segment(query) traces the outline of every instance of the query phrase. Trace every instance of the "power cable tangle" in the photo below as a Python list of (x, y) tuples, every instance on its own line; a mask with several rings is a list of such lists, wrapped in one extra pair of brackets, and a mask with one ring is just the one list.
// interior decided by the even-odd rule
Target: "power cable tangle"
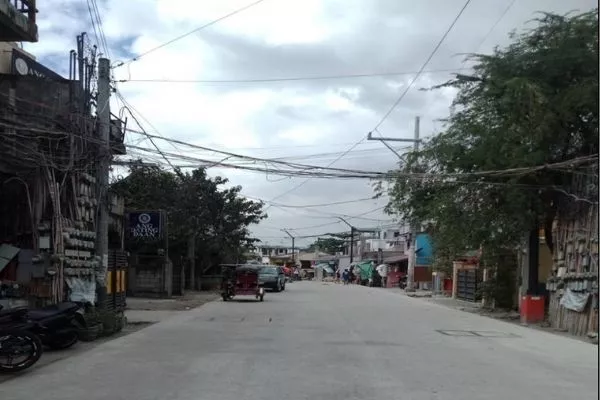
[[(392, 179), (400, 177), (422, 179), (422, 178), (435, 179), (447, 178), (452, 179), (463, 177), (505, 177), (541, 171), (547, 169), (559, 170), (566, 167), (572, 167), (596, 162), (598, 154), (582, 157), (578, 157), (564, 161), (540, 165), (510, 168), (506, 169), (470, 172), (444, 173), (414, 173), (395, 171), (370, 171), (327, 167), (293, 163), (257, 158), (189, 144), (179, 141), (174, 142), (210, 150), (213, 152), (261, 163), (266, 162), (285, 166), (291, 169), (276, 170), (226, 163), (219, 163), (218, 166), (258, 171), (263, 172), (267, 171), (283, 175), (334, 178)], [(0, 126), (29, 132), (48, 133), (64, 137), (70, 135), (86, 141), (101, 143), (99, 139), (65, 131), (37, 128), (28, 126), (5, 123), (0, 122)], [(126, 145), (127, 148), (148, 152), (154, 152), (170, 156), (210, 164), (216, 161), (180, 155), (132, 145)], [(485, 180), (471, 183), (486, 184)], [(166, 140), (172, 140), (162, 137), (157, 137)], [(456, 183), (450, 180), (445, 183)], [(148, 135), (154, 137), (158, 136)]]

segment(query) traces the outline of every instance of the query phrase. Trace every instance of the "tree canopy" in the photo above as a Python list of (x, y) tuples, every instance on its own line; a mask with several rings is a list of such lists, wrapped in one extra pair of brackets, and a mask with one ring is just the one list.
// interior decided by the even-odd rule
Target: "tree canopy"
[(322, 252), (330, 254), (335, 254), (339, 252), (343, 251), (346, 246), (347, 241), (346, 240), (334, 237), (329, 238), (320, 238), (310, 245), (308, 249), (310, 251), (314, 251), (317, 249)]
[(226, 188), (222, 187), (229, 181), (220, 177), (209, 178), (203, 168), (184, 173), (179, 171), (175, 173), (158, 168), (140, 164), (131, 166), (129, 175), (112, 185), (111, 189), (124, 197), (126, 209), (165, 210), (168, 216), (169, 253), (172, 259), (185, 254), (188, 238), (195, 235), (197, 257), (206, 267), (223, 262), (233, 262), (257, 241), (250, 236), (249, 227), (266, 217), (262, 203), (252, 201), (240, 196), (241, 186)]
[[(418, 153), (409, 155), (389, 190), (391, 200), (387, 207), (387, 212), (399, 214), (411, 221), (433, 221), (432, 237), (437, 258), (442, 263), (468, 249), (485, 248), (489, 254), (518, 244), (528, 232), (543, 226), (549, 228), (559, 209), (573, 201), (573, 194), (579, 197), (591, 194), (573, 193), (571, 183), (586, 165), (573, 163), (555, 167), (539, 168), (535, 166), (559, 163), (598, 154), (598, 9), (583, 14), (563, 16), (545, 13), (535, 20), (536, 27), (521, 34), (511, 33), (511, 44), (504, 48), (496, 48), (491, 55), (475, 54), (470, 57), (476, 62), (471, 75), (458, 75), (449, 82), (431, 89), (454, 88), (457, 93), (442, 133), (424, 143)], [(552, 245), (551, 231), (546, 228), (546, 236)], [(415, 172), (428, 173), (419, 177)]]

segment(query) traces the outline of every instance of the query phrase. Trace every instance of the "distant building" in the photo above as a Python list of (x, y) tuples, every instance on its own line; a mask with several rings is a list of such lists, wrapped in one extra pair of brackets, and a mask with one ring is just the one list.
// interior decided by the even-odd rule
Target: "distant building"
[(288, 246), (278, 245), (272, 245), (265, 244), (256, 246), (252, 253), (259, 257), (260, 257), (261, 262), (266, 263), (264, 264), (270, 263), (276, 260), (281, 260), (285, 261), (289, 258), (291, 260), (293, 254), (298, 254), (300, 250), (299, 248), (292, 249), (292, 248)]

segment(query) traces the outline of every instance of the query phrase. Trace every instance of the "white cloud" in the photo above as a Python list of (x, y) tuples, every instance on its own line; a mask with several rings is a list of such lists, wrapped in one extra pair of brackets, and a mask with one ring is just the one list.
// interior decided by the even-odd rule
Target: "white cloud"
[[(249, 9), (155, 51), (114, 71), (115, 79), (154, 80), (245, 79), (417, 71), (462, 5), (462, 0), (403, 1), (399, 0), (267, 0)], [(301, 81), (220, 84), (132, 82), (118, 84), (119, 90), (163, 135), (210, 147), (229, 148), (238, 152), (263, 157), (289, 157), (301, 162), (327, 165), (370, 131), (413, 77), (409, 74), (395, 76)], [(252, 0), (194, 1), (190, 0), (98, 0), (113, 61), (127, 60), (247, 4)], [(588, 10), (598, 4), (593, 0), (534, 0), (517, 2), (490, 33), (490, 28), (509, 4), (509, 0), (473, 2), (430, 63), (428, 70), (460, 68), (464, 63), (456, 54), (476, 51), (488, 52), (496, 45), (506, 43), (509, 30), (522, 27), (538, 10), (566, 12), (572, 9)], [(84, 30), (95, 40), (85, 0), (49, 0), (39, 5), (40, 43), (25, 46), (43, 62), (52, 56), (53, 66), (64, 73), (68, 70), (68, 51), (75, 46), (75, 36)], [(412, 137), (414, 115), (421, 115), (422, 136), (426, 136), (441, 128), (435, 120), (446, 115), (454, 93), (450, 90), (424, 92), (417, 89), (442, 82), (450, 77), (446, 71), (423, 75), (380, 129), (385, 136)], [(280, 227), (295, 228), (331, 223), (321, 228), (297, 230), (300, 235), (347, 229), (328, 213), (355, 215), (383, 206), (385, 200), (372, 200), (359, 203), (312, 209), (269, 209), (270, 218), (255, 232), (273, 242), (282, 241)], [(276, 201), (286, 204), (322, 203), (367, 197), (372, 193), (370, 182), (320, 180), (314, 179)], [(303, 178), (285, 179), (269, 175), (215, 168), (210, 173), (228, 176), (233, 184), (241, 184), (248, 195), (270, 199), (302, 183)], [(364, 141), (334, 166), (380, 170), (394, 167), (397, 158), (380, 143)], [(378, 210), (353, 221), (360, 226), (369, 226), (391, 219)], [(197, 157), (219, 159), (213, 153), (191, 150), (187, 153)], [(162, 142), (161, 147), (170, 152), (184, 150), (183, 145), (174, 147)], [(140, 138), (133, 133), (128, 139), (136, 143)], [(56, 66), (57, 58), (65, 62)]]

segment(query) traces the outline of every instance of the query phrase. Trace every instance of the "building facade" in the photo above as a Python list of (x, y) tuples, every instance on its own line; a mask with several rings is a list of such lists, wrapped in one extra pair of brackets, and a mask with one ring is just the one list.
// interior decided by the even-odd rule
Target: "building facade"
[(99, 162), (106, 157), (124, 153), (123, 141), (124, 133), (123, 124), (115, 117), (111, 118), (111, 154), (103, 154), (98, 137), (92, 90), (96, 55), (88, 44), (80, 37), (78, 50), (71, 52), (70, 75), (65, 78), (37, 61), (34, 56), (23, 51), (14, 43), (0, 42), (0, 159), (0, 253), (9, 255), (0, 262), (0, 280), (2, 284), (21, 288), (11, 294), (15, 297), (27, 296), (32, 303), (43, 305), (66, 300), (96, 302), (97, 280), (105, 284), (113, 261), (120, 257), (101, 260), (94, 254), (98, 238), (96, 222), (99, 203), (109, 202), (113, 221), (112, 228), (121, 238), (113, 240), (113, 251), (121, 248), (123, 208), (119, 199), (106, 192), (100, 193), (96, 182)]

